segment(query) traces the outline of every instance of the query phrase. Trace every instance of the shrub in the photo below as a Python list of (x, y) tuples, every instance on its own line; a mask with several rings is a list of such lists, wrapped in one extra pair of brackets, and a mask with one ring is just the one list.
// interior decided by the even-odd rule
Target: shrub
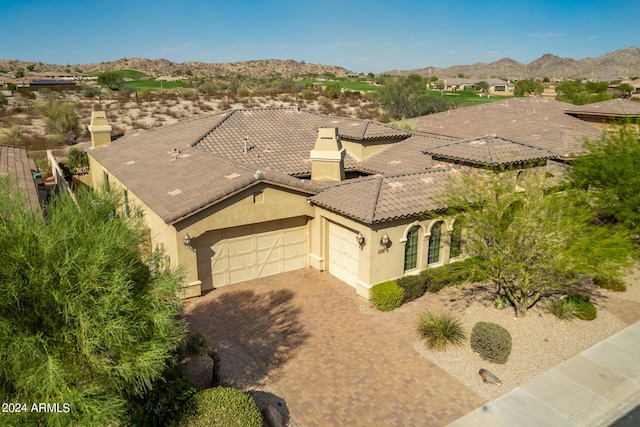
[(471, 347), (475, 352), (479, 353), (482, 358), (491, 362), (503, 364), (507, 362), (512, 346), (512, 339), (510, 333), (503, 327), (494, 323), (484, 322), (478, 322), (472, 330), (470, 339)]
[(403, 303), (412, 301), (420, 297), (425, 294), (427, 288), (427, 284), (424, 276), (420, 275), (414, 275), (412, 276), (406, 276), (402, 277), (397, 280), (397, 284), (404, 290), (404, 298)]
[(88, 167), (88, 156), (86, 152), (82, 150), (75, 148), (70, 148), (67, 154), (67, 164), (72, 173), (78, 173), (78, 169)]
[(575, 306), (565, 298), (561, 298), (553, 301), (548, 311), (560, 319), (567, 320), (573, 318), (575, 315)]
[(373, 305), (380, 311), (390, 311), (398, 307), (402, 304), (404, 296), (404, 290), (399, 286), (395, 280), (392, 280), (373, 285), (370, 291), (370, 299)]
[(462, 261), (448, 264), (439, 267), (426, 269), (421, 272), (426, 281), (426, 286), (428, 291), (433, 293), (437, 292), (445, 287), (456, 285), (466, 282), (482, 282), (487, 280), (486, 272), (482, 267), (482, 262), (479, 258), (473, 257)]
[(495, 304), (496, 308), (501, 309), (508, 308), (511, 304), (511, 303), (506, 295), (497, 295), (495, 299)]
[(435, 350), (444, 351), (449, 344), (456, 345), (460, 345), (465, 341), (466, 337), (460, 321), (452, 315), (447, 313), (434, 313), (426, 310), (421, 316), (418, 323), (418, 331), (421, 337), (425, 340), (428, 347)]
[(582, 320), (594, 320), (597, 316), (597, 310), (595, 306), (591, 303), (589, 298), (585, 296), (576, 294), (575, 295), (571, 295), (566, 298), (567, 303), (572, 304), (574, 307), (576, 317)]
[(224, 387), (217, 387), (200, 391), (195, 394), (191, 400), (192, 406), (187, 414), (182, 419), (180, 426), (185, 427), (217, 426), (234, 427), (262, 427), (263, 423), (261, 414), (255, 402), (252, 397), (236, 389)]
[(626, 283), (619, 279), (606, 276), (597, 276), (592, 279), (595, 285), (601, 288), (610, 290), (616, 292), (624, 292), (627, 290)]

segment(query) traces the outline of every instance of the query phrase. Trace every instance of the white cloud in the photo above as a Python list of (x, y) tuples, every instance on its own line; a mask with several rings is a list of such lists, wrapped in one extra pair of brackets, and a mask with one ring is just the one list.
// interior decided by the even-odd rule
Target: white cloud
[(457, 51), (451, 50), (444, 52), (448, 55), (458, 54), (457, 53)]

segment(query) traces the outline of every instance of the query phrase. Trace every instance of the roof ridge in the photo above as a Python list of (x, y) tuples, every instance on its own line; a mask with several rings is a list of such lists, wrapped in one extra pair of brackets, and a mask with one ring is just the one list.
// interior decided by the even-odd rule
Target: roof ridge
[(219, 113), (227, 116), (221, 120), (217, 124), (210, 128), (206, 131), (200, 136), (196, 138), (193, 142), (189, 144), (190, 147), (194, 147), (204, 139), (208, 135), (214, 130), (218, 128), (230, 118), (238, 110), (232, 109)]
[(360, 137), (360, 139), (364, 140), (366, 133), (367, 130), (370, 122), (367, 120), (365, 123), (362, 133)]
[(484, 138), (487, 144), (487, 149), (489, 156), (489, 164), (490, 164), (494, 163), (499, 164), (498, 160), (494, 158), (493, 149), (492, 145), (494, 144), (494, 138), (497, 136), (494, 134), (485, 134)]

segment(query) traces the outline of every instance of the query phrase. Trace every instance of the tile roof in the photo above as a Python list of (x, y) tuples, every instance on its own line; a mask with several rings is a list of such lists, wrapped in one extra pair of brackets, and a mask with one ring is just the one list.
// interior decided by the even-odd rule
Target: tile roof
[(30, 208), (35, 210), (40, 208), (40, 201), (38, 191), (34, 179), (34, 174), (38, 169), (34, 160), (28, 157), (24, 148), (10, 146), (0, 145), (0, 176), (7, 175), (12, 175), (17, 189), (23, 193)]
[(493, 135), (487, 135), (480, 138), (463, 141), (459, 141), (448, 144), (426, 149), (423, 152), (430, 155), (435, 159), (440, 160), (457, 161), (474, 165), (483, 166), (505, 166), (517, 163), (546, 159), (556, 157), (553, 153)]
[(580, 153), (585, 150), (583, 142), (585, 138), (596, 139), (600, 137), (602, 131), (590, 124), (564, 113), (572, 105), (554, 100), (538, 98), (514, 98), (506, 100), (452, 110), (445, 112), (409, 119), (418, 126), (419, 131), (424, 133), (454, 137), (467, 140), (476, 138), (480, 135), (497, 134), (504, 138), (552, 152), (557, 155), (566, 157), (574, 153)]
[[(233, 110), (204, 136), (192, 144), (198, 150), (219, 157), (296, 176), (308, 175), (312, 172), (309, 155), (315, 144), (318, 128), (325, 126), (338, 127), (340, 137), (357, 140), (385, 139), (407, 137), (410, 133), (393, 127), (366, 120), (350, 119), (323, 115), (293, 108), (262, 108), (256, 109)], [(358, 170), (357, 160), (347, 154), (345, 161), (345, 170)]]
[(621, 118), (634, 118), (640, 116), (640, 102), (619, 98), (610, 100), (599, 102), (578, 106), (570, 106), (564, 111), (568, 114), (585, 114)]
[(212, 116), (152, 130), (132, 132), (106, 146), (87, 150), (102, 166), (166, 222), (173, 223), (207, 206), (211, 205), (248, 186), (264, 180), (299, 189), (308, 194), (314, 194), (318, 187), (309, 181), (300, 180), (284, 174), (272, 171), (259, 171), (255, 167), (215, 157), (189, 146), (191, 142), (199, 138), (219, 122), (224, 115), (217, 114)]
[(427, 149), (448, 144), (457, 139), (433, 135), (429, 136), (414, 135), (404, 140), (393, 144), (382, 151), (371, 156), (359, 162), (360, 169), (364, 171), (373, 171), (384, 174), (392, 174), (416, 172), (422, 172), (432, 167), (431, 156), (421, 154)]
[(428, 210), (436, 211), (445, 208), (439, 198), (448, 188), (450, 177), (450, 171), (439, 169), (417, 173), (387, 176), (377, 175), (343, 182), (330, 187), (310, 198), (310, 203), (366, 224), (380, 223), (397, 219), (414, 217)]

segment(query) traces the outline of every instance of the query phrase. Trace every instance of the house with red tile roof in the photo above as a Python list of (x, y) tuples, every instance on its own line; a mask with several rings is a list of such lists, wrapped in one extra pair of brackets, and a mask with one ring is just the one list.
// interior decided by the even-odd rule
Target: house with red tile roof
[[(309, 267), (332, 274), (354, 288), (359, 295), (368, 298), (371, 285), (454, 261), (464, 256), (458, 236), (462, 231), (454, 218), (436, 214), (444, 210), (442, 195), (449, 190), (450, 177), (462, 169), (541, 166), (565, 158), (569, 153), (580, 152), (585, 137), (598, 137), (600, 130), (564, 113), (565, 103), (515, 100), (414, 119), (422, 132), (411, 132), (373, 121), (330, 116), (293, 108), (264, 108), (231, 110), (161, 128), (133, 131), (114, 141), (109, 140), (105, 114), (95, 113), (90, 128), (93, 143), (87, 148), (93, 187), (107, 182), (124, 189), (127, 202), (139, 208), (149, 227), (153, 246), (165, 251), (168, 266), (181, 266), (186, 273), (185, 298), (211, 289), (282, 272)], [(435, 214), (424, 216), (426, 209)]]

